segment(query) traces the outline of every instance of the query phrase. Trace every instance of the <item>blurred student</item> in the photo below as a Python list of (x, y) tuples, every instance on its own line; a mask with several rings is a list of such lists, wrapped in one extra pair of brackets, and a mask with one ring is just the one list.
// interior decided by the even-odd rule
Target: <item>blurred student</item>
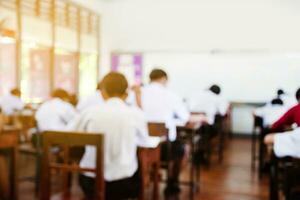
[(21, 91), (17, 88), (10, 90), (10, 94), (7, 95), (1, 98), (0, 99), (0, 107), (1, 107), (4, 114), (8, 116), (12, 116), (15, 113), (23, 109), (25, 105), (21, 99)]
[[(150, 83), (141, 89), (141, 97), (136, 99), (142, 101), (137, 105), (140, 105), (146, 115), (148, 122), (161, 122), (166, 124), (166, 126), (169, 130), (169, 139), (171, 142), (171, 158), (173, 167), (171, 171), (166, 190), (164, 191), (167, 193), (179, 192), (178, 180), (179, 178), (181, 162), (183, 158), (185, 151), (185, 146), (181, 142), (176, 140), (177, 133), (176, 132), (176, 124), (184, 125), (189, 121), (190, 115), (186, 108), (182, 99), (170, 90), (169, 90), (167, 86), (168, 80), (168, 76), (166, 72), (160, 69), (153, 69), (150, 74)], [(166, 160), (168, 150), (166, 142), (162, 146), (162, 159)]]
[[(139, 178), (137, 152), (137, 146), (148, 146), (148, 141), (154, 141), (153, 147), (158, 145), (160, 139), (148, 136), (148, 131), (147, 122), (143, 112), (138, 108), (128, 106), (125, 102), (127, 95), (128, 83), (126, 79), (122, 74), (115, 72), (111, 72), (104, 77), (103, 84), (102, 95), (105, 101), (102, 105), (95, 105), (85, 110), (80, 115), (73, 124), (73, 128), (77, 131), (81, 131), (99, 133), (103, 133), (105, 137), (104, 154), (104, 173), (106, 193), (105, 192), (106, 199), (112, 199), (116, 200), (120, 199), (137, 198), (139, 191)], [(82, 173), (79, 178), (80, 185), (84, 192), (87, 199), (92, 199), (94, 193), (95, 173)], [(86, 146), (85, 153), (79, 165), (85, 168), (95, 168), (95, 162), (96, 155), (95, 148), (90, 146)]]
[(273, 145), (273, 149), (276, 156), (279, 157), (291, 156), (292, 157), (300, 158), (300, 130), (299, 128), (295, 129), (296, 130), (280, 133), (270, 134), (266, 136), (264, 142), (268, 145)]
[(263, 119), (263, 126), (266, 128), (268, 128), (282, 116), (284, 115), (284, 114), (287, 110), (286, 106), (282, 105), (284, 104), (282, 100), (278, 98), (271, 100), (271, 104), (267, 104), (264, 106), (260, 108), (258, 108), (254, 111), (254, 115)]
[(95, 92), (91, 95), (85, 98), (81, 99), (80, 100), (76, 107), (76, 109), (80, 112), (81, 112), (86, 109), (90, 107), (92, 107), (96, 105), (102, 104), (104, 101), (103, 97), (101, 93), (102, 82), (99, 82), (97, 86), (97, 88)]
[(52, 98), (49, 100), (43, 103), (38, 109), (36, 113), (35, 117), (37, 121), (39, 131), (54, 130), (58, 131), (62, 131), (66, 130), (69, 123), (74, 119), (77, 114), (77, 112), (73, 105), (69, 103), (70, 97), (69, 95), (65, 90), (61, 89), (57, 89), (52, 92)]
[(300, 88), (299, 88), (296, 93), (296, 98), (298, 102), (299, 103), (295, 106), (291, 108), (278, 120), (271, 126), (272, 131), (277, 132), (283, 131), (287, 128), (289, 128), (294, 124), (296, 124), (299, 128), (300, 124)]
[(290, 108), (296, 105), (297, 105), (297, 100), (291, 95), (287, 94), (284, 90), (280, 89), (277, 92), (277, 98), (281, 99), (283, 102), (284, 106), (287, 106), (285, 107)]
[(224, 117), (227, 113), (229, 108), (229, 104), (221, 95), (221, 88), (217, 85), (213, 85), (207, 90), (205, 90), (200, 92), (196, 92), (192, 98), (190, 100), (190, 109), (192, 112), (205, 113), (208, 120), (208, 124), (212, 125), (215, 121), (215, 116), (218, 114)]

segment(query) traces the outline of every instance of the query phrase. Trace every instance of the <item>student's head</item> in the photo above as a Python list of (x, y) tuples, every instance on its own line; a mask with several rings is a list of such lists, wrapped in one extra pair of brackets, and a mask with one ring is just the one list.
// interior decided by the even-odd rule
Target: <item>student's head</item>
[(18, 97), (21, 97), (21, 92), (19, 88), (15, 88), (10, 91), (11, 95)]
[(277, 95), (280, 96), (286, 93), (284, 91), (283, 89), (278, 89), (277, 91)]
[(64, 101), (68, 101), (69, 103), (70, 99), (70, 96), (68, 92), (62, 89), (55, 89), (52, 93), (52, 95), (51, 93), (52, 98), (58, 98)]
[(296, 92), (296, 98), (299, 103), (300, 103), (300, 87)]
[(108, 100), (107, 99), (115, 97), (120, 98), (124, 100), (127, 98), (127, 94), (128, 84), (127, 80), (123, 74), (116, 72), (110, 72), (103, 78), (102, 82), (103, 85), (101, 91), (104, 98), (104, 99)]
[(221, 92), (221, 88), (217, 85), (212, 85), (209, 89), (210, 91), (217, 95), (219, 95)]
[(98, 82), (96, 90), (97, 88), (98, 92), (99, 90), (100, 92), (103, 87), (103, 78), (102, 80)]
[(271, 103), (273, 105), (283, 105), (284, 104), (282, 100), (280, 98), (276, 98), (272, 100)]
[(151, 82), (156, 82), (160, 83), (164, 85), (166, 85), (168, 80), (168, 76), (166, 72), (164, 70), (160, 69), (153, 69), (150, 74), (149, 77)]

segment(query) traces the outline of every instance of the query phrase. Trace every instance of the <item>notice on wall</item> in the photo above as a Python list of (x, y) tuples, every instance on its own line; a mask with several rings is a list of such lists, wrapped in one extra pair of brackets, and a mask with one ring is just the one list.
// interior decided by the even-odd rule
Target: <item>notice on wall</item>
[(60, 88), (65, 90), (70, 93), (75, 94), (77, 91), (77, 61), (78, 63), (77, 56), (74, 54), (56, 54), (55, 57), (55, 61), (54, 84), (55, 88)]
[(30, 84), (30, 90), (29, 94), (30, 98), (32, 98), (47, 99), (50, 95), (50, 50), (48, 49), (34, 49), (30, 51)]
[(142, 54), (136, 53), (130, 54), (132, 53), (126, 53), (122, 54), (122, 53), (115, 54), (113, 53), (111, 57), (111, 70), (113, 71), (117, 71), (124, 74), (126, 77), (130, 85), (140, 85), (142, 82), (142, 77), (143, 59)]
[(7, 94), (12, 88), (16, 87), (16, 73), (17, 75), (16, 66), (16, 47), (15, 43), (7, 43), (9, 44), (4, 43), (0, 43), (0, 92), (0, 96)]

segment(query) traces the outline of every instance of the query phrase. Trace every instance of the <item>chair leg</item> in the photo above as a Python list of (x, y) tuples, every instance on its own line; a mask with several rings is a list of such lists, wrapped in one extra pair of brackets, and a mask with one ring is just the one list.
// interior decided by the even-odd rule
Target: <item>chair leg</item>
[(272, 200), (277, 200), (279, 199), (278, 194), (278, 168), (276, 160), (276, 158), (275, 157), (272, 161), (270, 169), (270, 180), (269, 195), (269, 199)]

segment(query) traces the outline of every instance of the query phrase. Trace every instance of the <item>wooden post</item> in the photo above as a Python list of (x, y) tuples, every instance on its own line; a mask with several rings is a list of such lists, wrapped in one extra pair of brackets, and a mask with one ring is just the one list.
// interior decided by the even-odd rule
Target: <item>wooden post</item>
[(76, 77), (76, 92), (78, 96), (80, 91), (79, 92), (80, 86), (79, 88), (80, 80), (80, 64), (81, 48), (81, 9), (79, 8), (77, 8), (77, 50), (76, 54), (77, 56), (77, 60)]
[(96, 65), (97, 67), (96, 74), (97, 72), (96, 77), (97, 81), (99, 80), (100, 72), (100, 67), (101, 67), (100, 63), (101, 59), (100, 57), (101, 51), (100, 36), (100, 18), (98, 15), (97, 19), (96, 30), (96, 34), (97, 50), (97, 65)]
[(50, 57), (50, 91), (54, 91), (53, 90), (55, 86), (54, 83), (55, 83), (54, 79), (55, 77), (54, 72), (55, 74), (55, 54), (56, 36), (56, 8), (55, 10), (56, 4), (56, 0), (51, 0), (51, 17), (52, 35), (52, 41)]
[(21, 73), (22, 55), (22, 21), (21, 4), (21, 0), (16, 0), (16, 10), (17, 26), (16, 43), (16, 80), (17, 84), (16, 82), (17, 87), (20, 87), (21, 79)]

